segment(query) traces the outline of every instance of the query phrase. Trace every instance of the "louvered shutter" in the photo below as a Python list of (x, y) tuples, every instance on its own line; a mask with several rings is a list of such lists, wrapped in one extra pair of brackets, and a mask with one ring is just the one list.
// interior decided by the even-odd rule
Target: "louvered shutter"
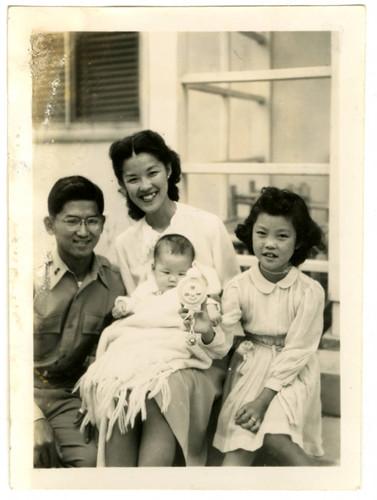
[(76, 41), (76, 80), (75, 119), (79, 121), (94, 122), (103, 122), (122, 121), (127, 122), (139, 120), (139, 91), (138, 32), (91, 32), (79, 34)]

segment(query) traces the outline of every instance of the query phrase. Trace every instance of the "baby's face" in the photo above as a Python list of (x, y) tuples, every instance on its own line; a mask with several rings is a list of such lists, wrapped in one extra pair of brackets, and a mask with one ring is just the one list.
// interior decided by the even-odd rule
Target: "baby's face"
[(163, 293), (169, 289), (176, 287), (179, 282), (186, 274), (192, 265), (192, 260), (190, 255), (180, 254), (173, 254), (168, 251), (162, 250), (156, 259), (153, 269), (155, 279), (160, 292)]

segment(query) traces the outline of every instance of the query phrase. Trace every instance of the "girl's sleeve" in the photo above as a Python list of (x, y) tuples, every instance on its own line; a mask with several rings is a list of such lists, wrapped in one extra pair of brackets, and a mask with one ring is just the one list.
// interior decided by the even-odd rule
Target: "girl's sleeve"
[(306, 289), (296, 315), (287, 333), (285, 341), (285, 346), (277, 357), (272, 362), (265, 386), (277, 392), (283, 387), (289, 385), (295, 378), (318, 348), (323, 329), (324, 291), (318, 282), (314, 282)]
[(127, 294), (129, 295), (133, 293), (136, 287), (136, 285), (132, 276), (128, 262), (127, 258), (127, 254), (123, 246), (121, 237), (118, 237), (115, 242), (115, 246), (117, 257), (117, 261), (123, 282), (125, 286)]
[(223, 287), (235, 276), (241, 272), (237, 260), (236, 253), (231, 240), (230, 236), (221, 220), (217, 218), (217, 224), (214, 224), (213, 238), (211, 243), (212, 245), (213, 258), (215, 267)]
[(215, 336), (211, 343), (205, 344), (201, 341), (200, 334), (197, 334), (197, 338), (198, 342), (196, 346), (189, 349), (194, 353), (199, 348), (205, 351), (211, 359), (220, 359), (228, 353), (233, 344), (233, 340), (236, 329), (242, 314), (239, 304), (238, 288), (236, 284), (232, 285), (231, 282), (225, 289), (222, 299), (223, 317), (222, 323), (213, 328)]
[(225, 338), (225, 345), (228, 352), (233, 344), (234, 336), (241, 331), (240, 321), (242, 317), (242, 312), (240, 304), (240, 296), (238, 287), (236, 283), (231, 282), (225, 289), (221, 299), (222, 315), (222, 321), (219, 326), (223, 330)]
[[(203, 344), (200, 333), (196, 335), (197, 340), (197, 344), (196, 344), (199, 348), (204, 350), (211, 359), (221, 359), (227, 354), (228, 350), (227, 345), (225, 341), (225, 335), (223, 331), (220, 326), (214, 326), (213, 329), (215, 335), (213, 339), (209, 344)], [(193, 346), (188, 348), (194, 352), (198, 352)]]

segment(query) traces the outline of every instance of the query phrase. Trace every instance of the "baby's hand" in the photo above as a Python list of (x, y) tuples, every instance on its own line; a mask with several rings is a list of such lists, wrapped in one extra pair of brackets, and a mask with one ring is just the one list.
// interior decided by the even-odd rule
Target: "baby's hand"
[(119, 319), (127, 315), (127, 307), (126, 303), (122, 301), (118, 301), (116, 305), (113, 307), (112, 312), (114, 319)]

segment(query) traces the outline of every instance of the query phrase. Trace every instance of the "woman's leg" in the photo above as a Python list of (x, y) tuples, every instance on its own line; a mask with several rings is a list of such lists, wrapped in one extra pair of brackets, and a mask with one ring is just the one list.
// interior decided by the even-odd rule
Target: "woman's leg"
[(149, 466), (171, 466), (175, 457), (176, 447), (176, 439), (168, 423), (162, 414), (158, 405), (154, 399), (146, 400), (147, 419), (143, 424), (138, 463), (138, 467)]
[(255, 452), (251, 452), (246, 450), (240, 449), (235, 450), (225, 454), (222, 464), (222, 466), (251, 466), (254, 460), (255, 456)]
[(264, 440), (264, 445), (268, 452), (279, 461), (280, 465), (287, 466), (312, 466), (313, 464), (309, 457), (305, 453), (302, 448), (292, 441), (290, 435), (280, 434), (266, 434)]
[(140, 423), (136, 421), (134, 428), (129, 428), (128, 432), (124, 434), (121, 434), (117, 424), (114, 425), (110, 440), (106, 443), (105, 462), (107, 467), (136, 467), (138, 462), (138, 454), (140, 438)]

